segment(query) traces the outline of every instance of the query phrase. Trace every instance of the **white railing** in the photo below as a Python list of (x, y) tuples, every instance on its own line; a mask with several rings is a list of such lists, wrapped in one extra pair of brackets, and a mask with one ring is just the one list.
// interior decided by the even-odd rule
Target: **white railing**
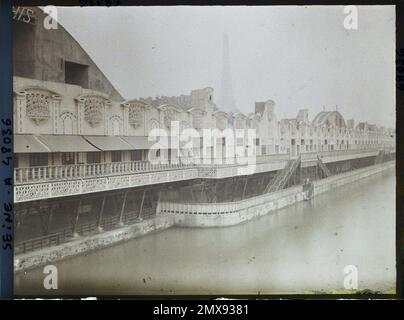
[[(180, 203), (176, 202), (160, 201), (157, 206), (157, 214), (173, 214), (196, 215), (218, 215), (239, 213), (249, 209), (264, 206), (270, 209), (271, 205), (271, 202), (287, 198), (303, 192), (302, 186), (300, 185), (289, 188), (241, 200), (222, 203)], [(395, 161), (390, 162), (363, 168), (322, 179), (312, 182), (314, 183), (315, 193), (320, 193), (331, 188), (336, 187), (351, 182), (353, 178), (360, 178), (368, 176), (370, 171), (377, 172), (382, 171), (381, 167), (389, 168), (395, 166)]]
[(29, 184), (17, 185), (14, 188), (14, 203), (35, 200), (52, 198), (66, 196), (85, 194), (89, 193), (127, 188), (163, 183), (192, 179), (198, 178), (198, 169), (194, 168), (187, 168), (182, 170), (178, 170), (142, 173), (122, 175), (118, 175), (99, 177), (80, 179)]
[(395, 147), (391, 147), (387, 148), (369, 148), (363, 149), (343, 150), (339, 150), (319, 152), (309, 152), (301, 153), (301, 157), (302, 161), (317, 161), (317, 155), (324, 159), (323, 162), (329, 162), (335, 160), (332, 158), (345, 157), (365, 157), (375, 155), (377, 155), (380, 150), (385, 150), (391, 152), (395, 152)]
[[(283, 169), (290, 158), (289, 155), (271, 155), (257, 157), (255, 162), (251, 161), (247, 164), (231, 164), (202, 165), (174, 163), (168, 164), (153, 164), (147, 161), (80, 165), (49, 167), (25, 168), (15, 169), (15, 176), (14, 199), (16, 203), (20, 202), (90, 193), (95, 192), (143, 186), (154, 184), (188, 180), (201, 178), (218, 179), (256, 173), (273, 171)], [(376, 154), (378, 150), (355, 150), (350, 152), (347, 150), (342, 152), (346, 158), (353, 158), (367, 156), (372, 152)], [(320, 154), (328, 157), (341, 156), (339, 150)], [(308, 155), (302, 153), (302, 161), (310, 161), (314, 154)], [(306, 160), (303, 159), (306, 155)]]
[(232, 202), (220, 203), (187, 203), (159, 202), (157, 208), (157, 214), (206, 214), (210, 215), (214, 214), (218, 215), (223, 214), (228, 214), (240, 212), (253, 207), (264, 205), (275, 200), (293, 195), (298, 192), (302, 192), (302, 186), (297, 186), (286, 189), (242, 200)]
[(131, 162), (119, 162), (96, 164), (88, 164), (68, 165), (19, 168), (14, 169), (14, 183), (17, 184), (47, 181), (54, 180), (58, 180), (73, 179), (103, 176), (129, 174), (139, 172), (148, 172), (168, 170), (174, 170), (186, 168), (194, 166), (181, 163), (152, 163), (148, 161), (135, 161)]
[[(257, 164), (258, 168), (262, 163), (263, 170), (258, 172), (266, 171), (265, 164), (278, 162), (282, 164), (291, 159), (290, 154), (274, 154), (270, 155), (264, 155), (258, 156), (250, 160), (246, 159), (223, 159), (223, 164), (202, 164), (196, 164), (191, 162), (190, 164), (177, 162), (165, 163), (154, 163), (146, 161), (119, 162), (95, 164), (84, 164), (70, 165), (30, 167), (14, 168), (14, 185), (59, 180), (71, 180), (95, 177), (102, 177), (106, 176), (158, 171), (183, 169), (193, 167), (208, 167), (213, 169), (220, 168), (229, 168), (232, 166), (242, 166), (247, 163), (252, 164)], [(321, 152), (305, 152), (301, 153), (302, 161), (308, 161), (317, 160), (317, 154), (329, 159), (325, 159), (325, 162), (332, 161), (332, 157), (339, 156), (349, 156), (362, 155), (367, 156), (368, 151), (371, 153), (380, 151), (379, 147), (374, 149), (348, 150), (341, 150)], [(208, 162), (214, 162), (209, 160)]]

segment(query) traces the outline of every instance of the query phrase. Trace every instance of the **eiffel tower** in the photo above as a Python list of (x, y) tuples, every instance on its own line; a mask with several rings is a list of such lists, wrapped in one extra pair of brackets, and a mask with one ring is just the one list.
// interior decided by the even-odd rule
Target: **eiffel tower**
[(233, 111), (237, 109), (234, 98), (233, 91), (232, 82), (230, 61), (229, 50), (229, 38), (227, 34), (223, 34), (223, 46), (222, 51), (223, 49), (222, 66), (222, 72), (220, 102), (219, 109), (229, 112), (229, 111)]

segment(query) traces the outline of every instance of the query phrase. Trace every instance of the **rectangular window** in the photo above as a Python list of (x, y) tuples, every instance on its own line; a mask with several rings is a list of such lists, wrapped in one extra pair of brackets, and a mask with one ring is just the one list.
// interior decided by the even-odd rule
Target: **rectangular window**
[(111, 162), (121, 162), (122, 152), (120, 151), (112, 151), (111, 154)]
[(78, 85), (84, 88), (88, 88), (88, 65), (85, 65), (67, 61), (65, 61), (65, 83), (69, 84)]
[(130, 157), (131, 161), (141, 161), (142, 159), (143, 154), (143, 150), (131, 150), (130, 153)]
[(87, 163), (92, 164), (97, 163), (101, 163), (101, 152), (88, 152), (87, 155)]
[(242, 138), (236, 138), (236, 146), (244, 146), (244, 139)]
[(14, 153), (13, 156), (14, 167), (17, 168), (19, 167), (19, 155), (16, 153)]
[(62, 153), (62, 164), (65, 165), (70, 165), (75, 164), (75, 153), (71, 152), (67, 152), (69, 153)]
[(295, 139), (291, 139), (291, 145), (295, 145)]
[(48, 166), (48, 154), (46, 153), (33, 153), (29, 154), (29, 163), (30, 167), (44, 166)]

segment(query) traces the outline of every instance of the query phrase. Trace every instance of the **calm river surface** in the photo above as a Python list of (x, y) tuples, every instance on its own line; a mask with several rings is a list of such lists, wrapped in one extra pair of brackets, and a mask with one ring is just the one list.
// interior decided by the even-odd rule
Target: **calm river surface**
[(395, 171), (391, 170), (339, 188), (317, 197), (309, 202), (301, 202), (265, 216), (237, 226), (221, 228), (202, 229), (173, 228), (126, 242), (118, 245), (56, 263), (59, 281), (57, 290), (43, 290), (43, 267), (15, 275), (15, 294), (53, 294), (57, 295), (70, 294), (90, 295), (113, 294), (162, 294), (271, 293), (304, 293), (310, 291), (331, 291), (344, 289), (344, 266), (351, 265), (357, 266), (359, 289), (386, 291), (395, 289)]

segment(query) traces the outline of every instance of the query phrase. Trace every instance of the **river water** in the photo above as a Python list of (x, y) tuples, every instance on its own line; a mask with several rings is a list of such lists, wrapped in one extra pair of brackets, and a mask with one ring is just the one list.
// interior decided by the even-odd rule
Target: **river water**
[[(359, 291), (365, 289), (387, 292), (394, 290), (396, 273), (395, 264), (395, 175), (394, 168), (384, 172), (336, 189), (330, 192), (317, 196), (309, 202), (301, 202), (243, 224), (231, 227), (203, 229), (193, 228), (173, 228), (157, 233), (148, 235), (95, 252), (54, 263), (58, 271), (58, 290), (45, 290), (43, 286), (43, 267), (15, 275), (15, 294), (41, 295), (73, 295), (161, 294), (244, 294), (334, 292), (344, 289), (344, 268), (350, 266), (356, 266)], [(353, 275), (351, 267), (345, 271)]]

